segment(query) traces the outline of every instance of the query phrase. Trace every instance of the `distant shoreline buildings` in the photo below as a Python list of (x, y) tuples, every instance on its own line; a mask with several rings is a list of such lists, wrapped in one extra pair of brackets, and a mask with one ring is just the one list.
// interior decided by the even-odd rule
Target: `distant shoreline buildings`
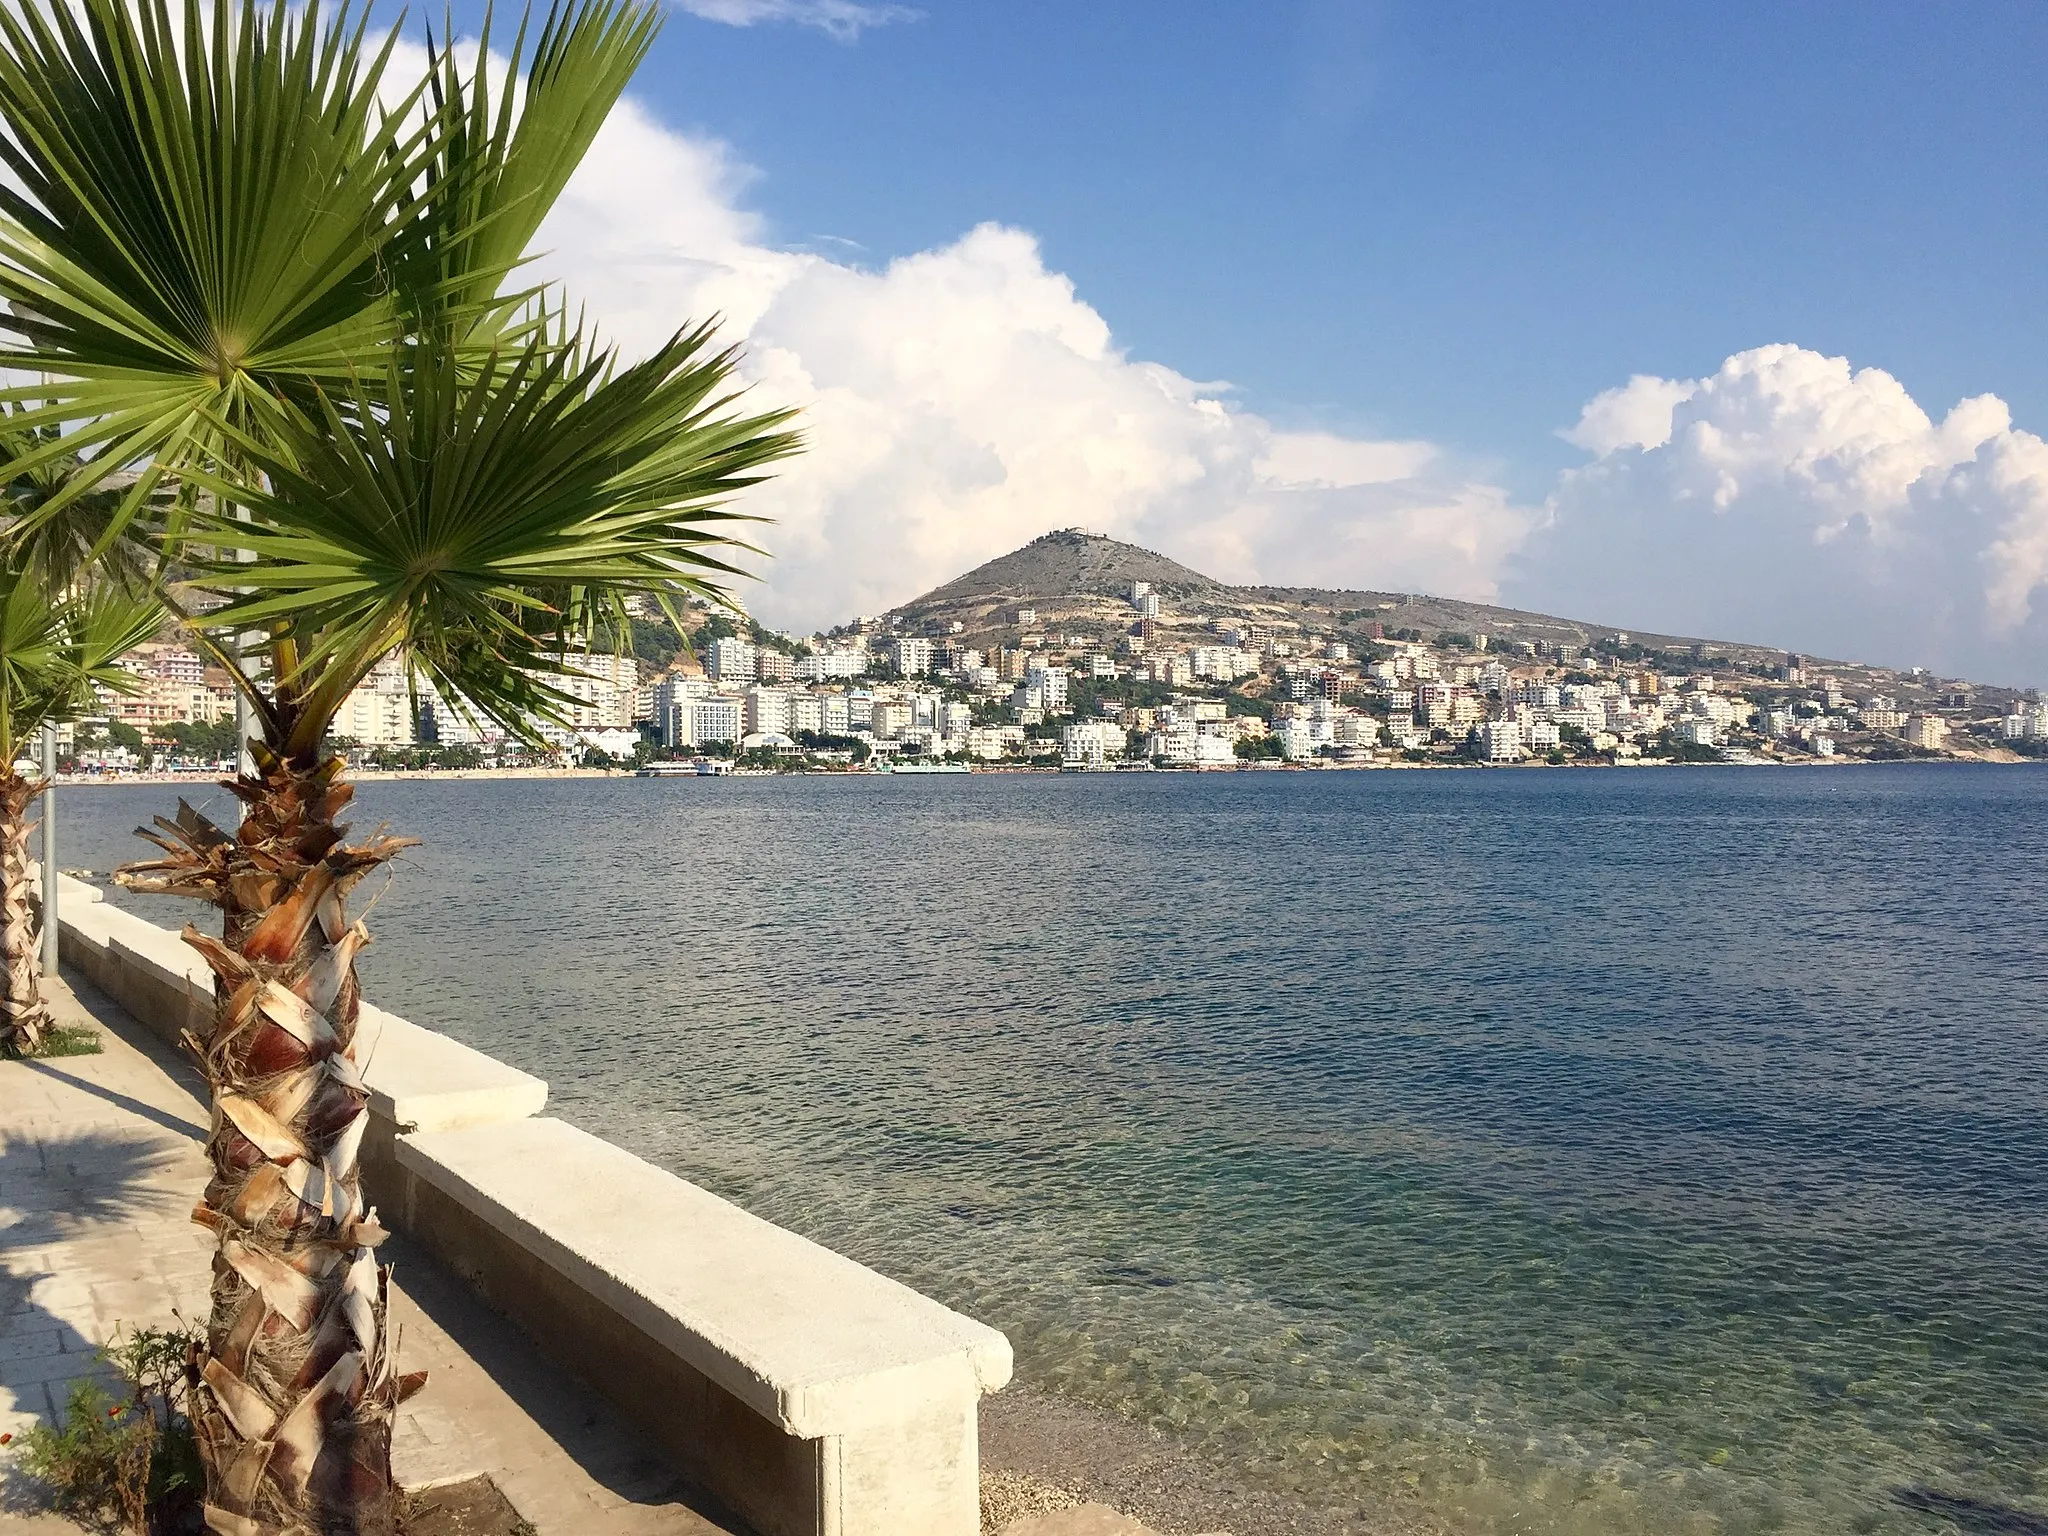
[[(707, 754), (767, 766), (841, 767), (909, 759), (1092, 770), (1135, 765), (1208, 770), (1263, 763), (1335, 766), (1745, 760), (1804, 761), (2016, 753), (2048, 756), (2048, 706), (2033, 694), (1985, 692), (1911, 675), (1888, 687), (1857, 686), (1793, 653), (1776, 662), (1656, 653), (1618, 630), (1583, 643), (1394, 629), (1358, 610), (1321, 622), (1278, 614), (1256, 620), (1185, 611), (1149, 581), (1134, 580), (1122, 596), (985, 605), (965, 618), (900, 613), (800, 639), (697, 605), (691, 637), (675, 634), (643, 607), (641, 623), (670, 638), (648, 655), (574, 653), (563, 658), (564, 722), (540, 727), (545, 748), (563, 757), (620, 761)], [(339, 743), (367, 755), (459, 750), (484, 759), (512, 751), (501, 730), (469, 717), (388, 659), (344, 703), (334, 731)], [(104, 694), (106, 721), (161, 739), (231, 718), (236, 705), (225, 675), (183, 645), (159, 642), (129, 657), (137, 688)], [(132, 764), (133, 750), (92, 738), (96, 722), (84, 723), (77, 755), (82, 766)]]

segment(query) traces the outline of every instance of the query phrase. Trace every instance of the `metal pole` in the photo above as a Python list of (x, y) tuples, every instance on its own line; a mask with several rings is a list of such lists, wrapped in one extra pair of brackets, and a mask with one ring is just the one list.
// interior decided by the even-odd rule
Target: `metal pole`
[(60, 939), (54, 782), (57, 762), (57, 730), (55, 724), (47, 723), (43, 726), (42, 771), (46, 784), (43, 794), (42, 849), (42, 974), (54, 978), (59, 972)]
[[(235, 700), (235, 714), (238, 749), (237, 771), (242, 777), (249, 778), (255, 775), (255, 762), (249, 744), (253, 726), (253, 712), (247, 698), (238, 691)], [(246, 674), (247, 666), (245, 660), (243, 664)]]

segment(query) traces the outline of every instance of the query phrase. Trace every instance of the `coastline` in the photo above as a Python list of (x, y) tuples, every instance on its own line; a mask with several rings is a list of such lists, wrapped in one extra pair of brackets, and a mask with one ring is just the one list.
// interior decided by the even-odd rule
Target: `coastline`
[[(572, 779), (632, 778), (631, 770), (559, 767), (511, 768), (375, 770), (349, 770), (347, 777), (353, 783), (411, 780)], [(108, 785), (141, 786), (218, 785), (226, 775), (221, 770), (204, 771), (58, 775), (54, 782), (59, 789)]]
[[(2048, 761), (2009, 752), (1880, 759), (1836, 756), (1788, 762), (1774, 759), (1685, 763), (1660, 758), (1612, 761), (1488, 763), (1479, 761), (1262, 763), (1226, 767), (1118, 768), (1086, 771), (1206, 775), (1222, 773), (1296, 773), (1469, 770), (1629, 770), (1686, 767), (1723, 768), (1882, 768), (1900, 765), (2015, 766)], [(567, 767), (453, 768), (449, 769), (350, 770), (351, 783), (409, 781), (619, 779), (636, 777), (632, 769)], [(219, 785), (225, 775), (211, 771), (60, 775), (53, 782), (61, 789), (107, 786), (144, 786)], [(1040, 765), (975, 765), (971, 771), (978, 776), (1058, 776), (1069, 771)], [(765, 768), (717, 777), (885, 777), (890, 775), (845, 770), (783, 773)], [(668, 776), (684, 781), (696, 776), (680, 774)]]
[(1229, 1464), (1107, 1410), (1018, 1381), (980, 1404), (981, 1467), (985, 1475), (1016, 1478), (1063, 1494), (1073, 1501), (1106, 1503), (1168, 1536), (1226, 1532), (1231, 1536), (1449, 1536), (1453, 1528), (1421, 1511), (1374, 1496), (1347, 1506), (1316, 1506), (1287, 1493), (1259, 1486)]

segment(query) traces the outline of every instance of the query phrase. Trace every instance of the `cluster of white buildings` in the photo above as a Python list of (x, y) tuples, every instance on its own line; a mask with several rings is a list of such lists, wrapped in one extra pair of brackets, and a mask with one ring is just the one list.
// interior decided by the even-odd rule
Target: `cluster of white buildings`
[(213, 723), (235, 713), (235, 696), (222, 673), (210, 671), (201, 657), (183, 645), (153, 642), (136, 648), (116, 664), (138, 680), (129, 692), (102, 687), (97, 690), (106, 718), (145, 730), (173, 723)]
[(2048, 703), (2029, 703), (2005, 717), (2003, 723), (2003, 735), (2010, 740), (2027, 740), (2048, 739)]
[[(566, 721), (543, 731), (562, 750), (596, 747), (620, 757), (648, 738), (673, 751), (766, 749), (966, 758), (989, 762), (1032, 756), (1086, 769), (1134, 759), (1195, 768), (1231, 766), (1249, 755), (1299, 762), (1456, 742), (1489, 761), (1511, 762), (1575, 747), (1632, 757), (1660, 738), (1716, 749), (1741, 729), (1826, 757), (1844, 731), (1894, 732), (1916, 747), (1943, 748), (1950, 721), (1878, 693), (1856, 704), (1832, 678), (1807, 676), (1793, 658), (1779, 676), (1800, 686), (1798, 698), (1760, 709), (1743, 693), (1755, 680), (1649, 671), (1576, 647), (1494, 646), (1478, 635), (1430, 645), (1412, 638), (1375, 642), (1370, 659), (1355, 657), (1346, 642), (1273, 625), (1216, 621), (1192, 644), (1167, 637), (1160, 595), (1140, 581), (1129, 593), (1135, 622), (1106, 634), (1057, 633), (1028, 606), (1011, 615), (1024, 632), (1014, 642), (978, 650), (951, 633), (907, 636), (863, 620), (849, 636), (815, 638), (810, 647), (727, 634), (702, 648), (697, 660), (649, 677), (631, 656), (573, 654), (552, 686), (567, 696)], [(495, 744), (502, 736), (387, 660), (347, 698), (334, 731), (367, 747)], [(233, 692), (188, 648), (144, 646), (127, 663), (142, 681), (134, 695), (107, 695), (107, 714), (144, 728), (175, 720), (216, 720), (234, 711)], [(2048, 738), (2048, 705), (2026, 704), (2003, 722), (2008, 738)], [(1259, 687), (1219, 698), (1216, 691), (1252, 677)]]

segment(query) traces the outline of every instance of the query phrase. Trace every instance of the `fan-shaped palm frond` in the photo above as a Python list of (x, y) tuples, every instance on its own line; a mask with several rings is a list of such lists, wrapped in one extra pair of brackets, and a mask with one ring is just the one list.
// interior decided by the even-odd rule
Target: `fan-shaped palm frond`
[(646, 361), (624, 370), (530, 338), (497, 367), (465, 369), (458, 345), (444, 339), (393, 351), (384, 377), (338, 397), (320, 396), (318, 413), (275, 451), (249, 440), (241, 448), (270, 482), (243, 497), (252, 522), (213, 517), (195, 531), (218, 546), (200, 578), (231, 599), (201, 621), (216, 633), (267, 625), (285, 662), (262, 702), (278, 716), (270, 745), (284, 752), (310, 752), (351, 688), (394, 648), (437, 687), (514, 730), (561, 698), (547, 683), (576, 624), (571, 600), (593, 589), (721, 596), (738, 514), (724, 503), (797, 445), (780, 412), (752, 416), (735, 411), (731, 353), (713, 350), (708, 327), (677, 336)]
[(376, 94), (398, 32), (366, 49), (363, 20), (347, 6), (259, 7), (255, 0), (78, 0), (78, 4), (0, 6), (0, 158), (13, 175), (0, 188), (0, 289), (17, 344), (0, 352), (0, 365), (42, 374), (43, 383), (6, 392), (13, 401), (37, 401), (16, 422), (21, 429), (64, 428), (62, 439), (40, 436), (15, 471), (32, 474), (46, 460), (86, 451), (89, 468), (44, 508), (47, 516), (123, 469), (145, 470), (116, 519), (138, 506), (157, 475), (217, 446), (225, 424), (257, 430), (306, 379), (344, 379), (392, 335), (386, 263), (424, 232), (408, 190), (436, 145), (435, 119), (411, 111), (425, 83), (394, 113), (380, 110)]
[(71, 590), (87, 580), (112, 580), (138, 593), (151, 585), (162, 550), (160, 537), (171, 528), (174, 509), (171, 490), (163, 486), (124, 519), (121, 506), (137, 478), (126, 472), (105, 477), (94, 490), (74, 496), (68, 493), (80, 476), (94, 472), (72, 451), (52, 457), (38, 451), (61, 438), (55, 426), (25, 427), (18, 425), (26, 409), (0, 401), (0, 516), (0, 544), (25, 568), (39, 571), (52, 591)]
[(115, 663), (164, 624), (167, 611), (153, 598), (109, 584), (82, 594), (48, 585), (46, 570), (17, 554), (0, 565), (0, 1055), (35, 1048), (50, 1019), (39, 980), (37, 930), (30, 916), (28, 861), (29, 811), (47, 786), (41, 779), (16, 772), (15, 755), (42, 725), (76, 719), (99, 708), (98, 687), (127, 693), (140, 683)]
[(135, 692), (141, 680), (117, 663), (160, 630), (170, 617), (159, 599), (106, 582), (78, 594), (51, 590), (38, 569), (20, 560), (0, 564), (0, 763), (6, 762), (44, 723), (61, 723), (98, 711), (100, 688), (122, 693)]
[(504, 291), (506, 280), (531, 253), (528, 247), (649, 48), (660, 21), (656, 9), (614, 0), (595, 0), (582, 6), (553, 5), (528, 51), (528, 27), (522, 23), (502, 71), (492, 60), (493, 27), (488, 12), (469, 67), (448, 39), (431, 45), (429, 105), (442, 130), (423, 163), (417, 198), (425, 236), (400, 252), (393, 273), (410, 315), (430, 327), (436, 315), (470, 323), (467, 334), (505, 341), (504, 323), (539, 297), (529, 290)]

